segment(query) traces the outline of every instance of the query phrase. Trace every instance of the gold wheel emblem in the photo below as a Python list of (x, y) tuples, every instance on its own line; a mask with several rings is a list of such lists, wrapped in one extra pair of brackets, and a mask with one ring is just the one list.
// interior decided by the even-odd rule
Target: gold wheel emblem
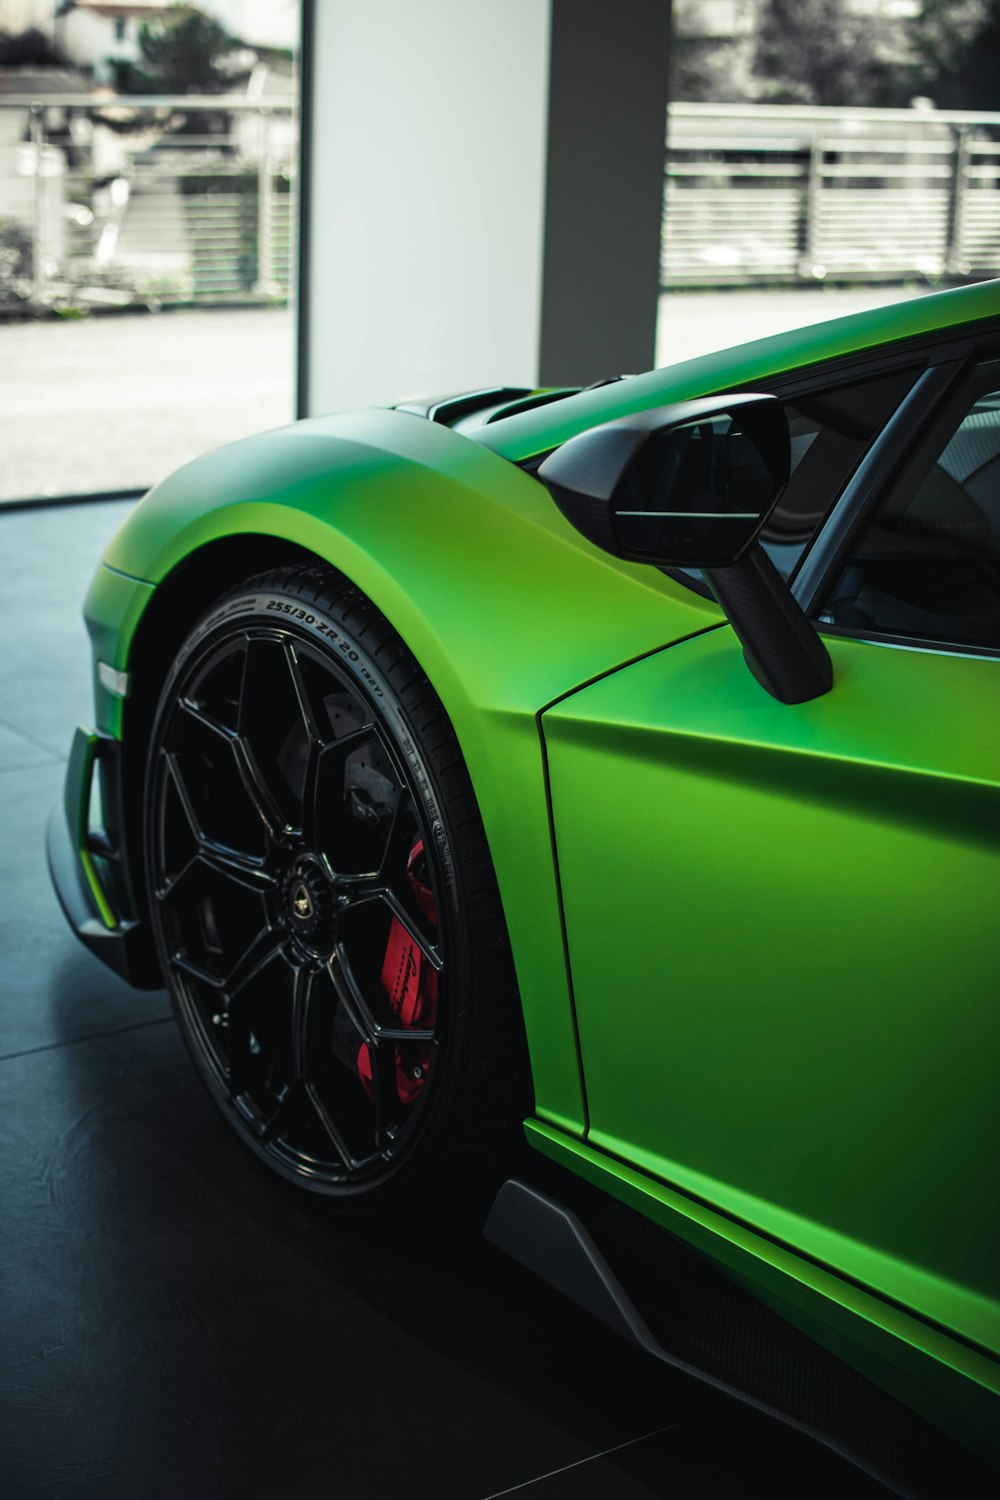
[(314, 910), (312, 899), (309, 890), (304, 883), (300, 882), (293, 892), (292, 903), (295, 914), (306, 921), (313, 916)]

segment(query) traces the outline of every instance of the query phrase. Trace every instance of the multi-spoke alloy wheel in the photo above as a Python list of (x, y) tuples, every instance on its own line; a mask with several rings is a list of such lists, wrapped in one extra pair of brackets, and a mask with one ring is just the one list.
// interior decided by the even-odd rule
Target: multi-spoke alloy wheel
[[(360, 595), (321, 572), (299, 572), (255, 580), (214, 608), (185, 641), (161, 698), (150, 747), (146, 797), (147, 883), (160, 957), (184, 1035), (212, 1092), (242, 1137), (281, 1175), (354, 1206), (382, 1206), (443, 1165), (488, 1099), (468, 1098), (470, 1077), (508, 1068), (507, 1103), (487, 1128), (500, 1135), (523, 1109), (524, 1066), (518, 1042), (519, 1019), (508, 956), (497, 951), (502, 920), (467, 777), (442, 708), (399, 640)], [(490, 971), (502, 973), (504, 995), (475, 994), (485, 951)]]

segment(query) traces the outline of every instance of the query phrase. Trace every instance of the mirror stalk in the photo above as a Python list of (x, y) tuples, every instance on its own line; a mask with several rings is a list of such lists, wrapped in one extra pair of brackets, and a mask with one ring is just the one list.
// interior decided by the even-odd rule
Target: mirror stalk
[(536, 471), (565, 517), (590, 542), (613, 556), (666, 569), (699, 569), (737, 633), (750, 671), (767, 692), (784, 704), (803, 703), (827, 693), (832, 684), (832, 664), (825, 646), (758, 540), (790, 474), (791, 453), (788, 423), (780, 401), (772, 394), (741, 393), (693, 400), (640, 411), (578, 434), (551, 453)]
[(756, 543), (736, 562), (726, 567), (703, 570), (706, 582), (731, 623), (743, 647), (745, 661), (756, 680), (781, 703), (794, 704), (809, 701), (830, 691), (833, 679), (832, 664), (827, 648), (760, 544)]

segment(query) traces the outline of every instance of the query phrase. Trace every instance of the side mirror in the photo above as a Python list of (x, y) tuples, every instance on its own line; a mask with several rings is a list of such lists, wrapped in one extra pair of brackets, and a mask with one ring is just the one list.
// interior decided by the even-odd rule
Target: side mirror
[(764, 395), (740, 395), (690, 401), (642, 412), (592, 429), (570, 440), (546, 459), (537, 472), (568, 521), (603, 550), (629, 560), (674, 567), (724, 567), (736, 562), (752, 543), (789, 476), (790, 444), (786, 419), (778, 399)]
[(765, 689), (785, 704), (806, 701), (830, 690), (833, 670), (825, 647), (757, 539), (790, 473), (790, 440), (781, 403), (771, 395), (747, 394), (695, 400), (641, 412), (587, 431), (564, 443), (537, 470), (565, 518), (591, 542), (616, 557), (663, 567), (699, 567), (741, 641), (748, 666)]

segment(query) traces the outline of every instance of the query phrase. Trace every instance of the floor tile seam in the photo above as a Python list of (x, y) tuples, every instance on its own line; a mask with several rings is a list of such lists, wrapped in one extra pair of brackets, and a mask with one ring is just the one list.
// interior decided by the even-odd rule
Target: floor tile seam
[(10, 722), (6, 717), (0, 716), (0, 727), (1, 727), (23, 739), (28, 743), (54, 757), (58, 760), (66, 760), (66, 755), (38, 737)]
[(498, 1500), (502, 1497), (523, 1490), (566, 1472), (593, 1462), (684, 1426), (692, 1421), (690, 1416), (666, 1425), (560, 1467), (535, 1476), (519, 1483), (484, 1497), (483, 1500)]
[(23, 1049), (0, 1055), (0, 1063), (38, 1054), (120, 1035), (136, 1030), (169, 1023), (173, 1020), (172, 1014), (108, 1029), (31, 1048)]

